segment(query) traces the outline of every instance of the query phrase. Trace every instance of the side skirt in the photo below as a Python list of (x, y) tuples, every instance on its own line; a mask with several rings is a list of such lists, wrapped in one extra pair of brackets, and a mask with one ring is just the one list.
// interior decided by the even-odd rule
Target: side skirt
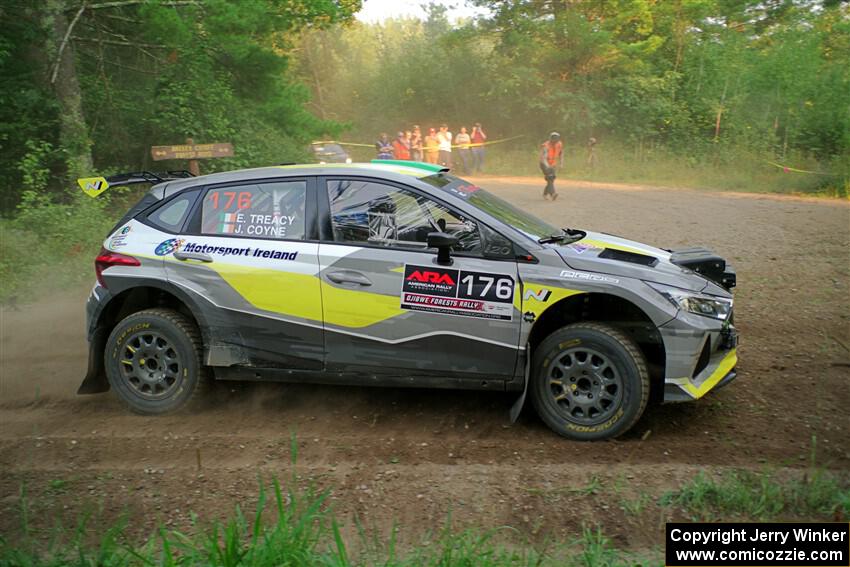
[(399, 375), (390, 373), (380, 374), (361, 372), (333, 372), (247, 367), (213, 367), (212, 369), (216, 380), (231, 381), (259, 381), (359, 386), (397, 387), (505, 391), (506, 385), (504, 379), (471, 378)]

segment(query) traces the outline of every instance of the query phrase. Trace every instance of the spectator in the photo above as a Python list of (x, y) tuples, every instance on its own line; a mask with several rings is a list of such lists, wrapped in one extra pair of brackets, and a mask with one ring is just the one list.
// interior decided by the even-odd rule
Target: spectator
[(476, 173), (482, 173), (485, 154), (485, 144), (487, 137), (482, 128), (480, 123), (475, 123), (471, 135), (473, 164)]
[(553, 201), (557, 199), (558, 195), (555, 189), (554, 182), (556, 178), (556, 168), (563, 168), (563, 145), (560, 139), (560, 134), (556, 132), (552, 132), (547, 141), (542, 144), (539, 163), (541, 169), (546, 180), (546, 184), (543, 195), (544, 199), (550, 197)]
[(448, 128), (446, 124), (442, 124), (437, 135), (438, 145), (438, 163), (446, 167), (452, 168), (452, 133), (448, 131)]
[(461, 159), (463, 174), (471, 173), (472, 158), (470, 147), (471, 139), (467, 131), (466, 127), (461, 127), (459, 132), (455, 138), (455, 145), (458, 149), (458, 153)]
[(379, 138), (375, 145), (377, 152), (377, 159), (393, 159), (393, 148), (390, 142), (386, 133), (381, 133)]
[(415, 161), (423, 161), (423, 141), (421, 131), (419, 125), (414, 125), (410, 141), (411, 155), (411, 159)]
[(428, 134), (425, 138), (425, 162), (434, 164), (438, 163), (439, 145), (439, 141), (434, 128), (430, 128)]
[(597, 143), (596, 137), (591, 137), (588, 142), (587, 155), (587, 159), (586, 161), (587, 165), (591, 171), (595, 169), (596, 163), (595, 147)]
[(396, 138), (392, 143), (393, 153), (394, 159), (401, 160), (410, 160), (410, 148), (408, 139), (405, 136), (404, 132), (399, 131)]

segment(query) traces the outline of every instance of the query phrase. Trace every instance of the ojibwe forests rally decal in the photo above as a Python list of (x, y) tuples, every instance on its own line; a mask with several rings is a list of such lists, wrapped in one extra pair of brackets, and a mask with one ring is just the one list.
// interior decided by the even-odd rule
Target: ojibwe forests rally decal
[(514, 277), (506, 274), (488, 273), (443, 268), (434, 266), (405, 265), (404, 277), (401, 297), (401, 308), (406, 310), (510, 321), (513, 315), (513, 302), (515, 283)]

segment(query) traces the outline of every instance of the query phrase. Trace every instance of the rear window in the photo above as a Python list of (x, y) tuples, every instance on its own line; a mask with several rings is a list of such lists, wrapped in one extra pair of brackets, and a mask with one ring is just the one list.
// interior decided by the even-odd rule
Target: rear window
[(149, 192), (148, 192), (132, 207), (125, 214), (110, 230), (108, 234), (112, 234), (119, 228), (141, 213), (160, 201), (156, 196)]
[(178, 195), (156, 209), (147, 216), (147, 221), (154, 226), (170, 232), (179, 232), (183, 225), (186, 218), (190, 211), (199, 191), (197, 190), (192, 190)]

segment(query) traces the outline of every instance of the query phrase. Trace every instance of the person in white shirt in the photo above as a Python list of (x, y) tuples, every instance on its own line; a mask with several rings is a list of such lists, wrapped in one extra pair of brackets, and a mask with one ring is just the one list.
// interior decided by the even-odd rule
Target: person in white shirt
[(452, 142), (452, 133), (448, 131), (448, 128), (446, 124), (442, 124), (437, 135), (439, 152), (438, 161), (440, 164), (446, 167), (452, 167), (452, 148), (451, 150)]
[(459, 132), (454, 139), (456, 148), (457, 147), (463, 174), (472, 174), (472, 157), (470, 148), (471, 138), (467, 131), (466, 127), (461, 127)]

